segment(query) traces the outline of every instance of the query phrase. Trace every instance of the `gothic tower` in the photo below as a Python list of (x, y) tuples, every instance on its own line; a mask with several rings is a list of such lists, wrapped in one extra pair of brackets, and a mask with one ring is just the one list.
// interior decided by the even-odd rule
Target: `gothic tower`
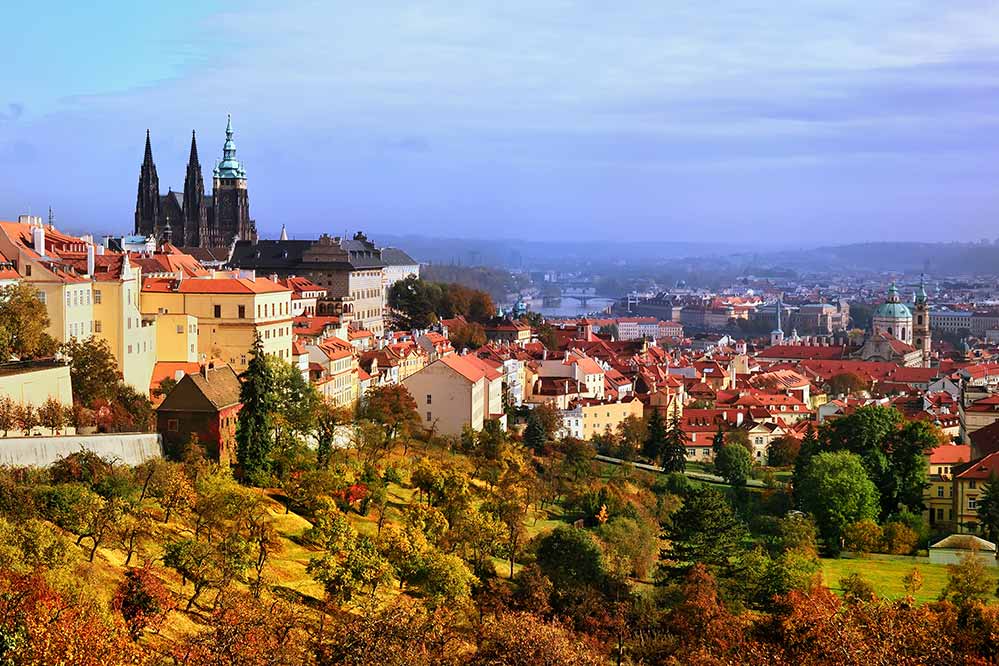
[(149, 130), (147, 129), (144, 158), (141, 166), (138, 186), (134, 234), (159, 238), (160, 210), (160, 202), (159, 183), (155, 163), (153, 162)]
[(921, 274), (920, 284), (914, 300), (913, 337), (913, 345), (922, 352), (922, 367), (930, 367), (931, 339), (930, 320), (924, 278)]
[(204, 185), (200, 162), (198, 156), (195, 134), (193, 130), (190, 153), (185, 179), (183, 208), (184, 220), (179, 244), (183, 246), (199, 246), (202, 234), (207, 232), (207, 210), (204, 191)]
[(234, 237), (243, 240), (254, 240), (256, 236), (255, 226), (249, 217), (248, 198), (245, 170), (236, 157), (236, 150), (230, 116), (227, 121), (226, 138), (223, 150), (223, 158), (214, 169), (213, 186), (213, 222), (208, 242), (201, 238), (202, 246), (224, 247), (232, 244)]

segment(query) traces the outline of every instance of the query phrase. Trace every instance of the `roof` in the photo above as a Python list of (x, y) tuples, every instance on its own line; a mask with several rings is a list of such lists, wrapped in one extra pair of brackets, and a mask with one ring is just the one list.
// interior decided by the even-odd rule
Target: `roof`
[(405, 266), (418, 265), (418, 262), (404, 251), (400, 249), (391, 247), (381, 248), (381, 259), (383, 264), (387, 266)]
[(911, 319), (911, 312), (907, 306), (901, 303), (895, 302), (886, 302), (881, 305), (874, 311), (873, 316), (878, 317), (901, 319)]
[(234, 294), (290, 293), (290, 289), (266, 278), (249, 279), (232, 277), (228, 278), (215, 278), (194, 278), (179, 280), (172, 278), (147, 278), (143, 280), (142, 291), (152, 293), (201, 293)]
[[(987, 455), (999, 450), (999, 419), (972, 432), (969, 436), (972, 444), (977, 452), (981, 455)], [(970, 455), (964, 459), (965, 461), (970, 460)]]
[(944, 444), (933, 448), (930, 453), (929, 460), (930, 464), (955, 464), (969, 461), (971, 457), (971, 445)]
[(483, 368), (479, 365), (471, 361), (472, 356), (460, 356), (456, 354), (450, 354), (439, 359), (434, 363), (442, 363), (456, 372), (470, 382), (475, 383), (486, 376)]
[(757, 355), (766, 358), (775, 358), (821, 360), (835, 360), (843, 357), (846, 348), (839, 346), (793, 345), (776, 345), (761, 350)]
[(966, 480), (986, 480), (994, 475), (999, 476), (999, 452), (994, 452), (976, 460), (958, 465), (953, 469), (954, 478)]
[(154, 388), (159, 386), (163, 379), (169, 378), (178, 380), (184, 376), (184, 374), (197, 373), (201, 367), (198, 362), (157, 362), (154, 366), (150, 382), (150, 387)]
[(156, 411), (187, 412), (210, 412), (219, 411), (224, 408), (239, 404), (241, 383), (237, 375), (229, 365), (224, 365), (184, 376), (165, 398)]
[(984, 552), (996, 552), (996, 544), (973, 535), (965, 534), (953, 534), (929, 546), (930, 549), (949, 549), (964, 550)]

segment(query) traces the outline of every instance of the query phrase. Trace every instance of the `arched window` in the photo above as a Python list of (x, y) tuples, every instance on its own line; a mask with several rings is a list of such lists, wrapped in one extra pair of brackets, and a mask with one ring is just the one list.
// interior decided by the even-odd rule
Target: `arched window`
[(888, 327), (887, 330), (887, 334), (894, 337), (893, 330), (891, 327)]

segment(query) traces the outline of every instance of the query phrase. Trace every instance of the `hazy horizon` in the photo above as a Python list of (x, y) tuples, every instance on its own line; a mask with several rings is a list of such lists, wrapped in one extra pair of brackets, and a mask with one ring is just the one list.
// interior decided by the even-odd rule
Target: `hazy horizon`
[(131, 230), (145, 131), (149, 127), (162, 191), (182, 189), (191, 131), (197, 130), (203, 171), (208, 176), (221, 151), (226, 113), (232, 113), (239, 157), (247, 167), (251, 210), (262, 237), (275, 237), (284, 223), (295, 237), (362, 229), (374, 238), (383, 235), (566, 242), (610, 240), (745, 244), (751, 247), (815, 247), (867, 241), (974, 241), (994, 238), (998, 207), (999, 5), (942, 6), (891, 0), (876, 5), (812, 1), (774, 8), (772, 3), (742, 1), (719, 4), (638, 2), (588, 8), (574, 3), (422, 3), (404, 8), (374, 1), (361, 7), (320, 3), (241, 3), (238, 13), (217, 2), (177, 1), (160, 7), (111, 2), (92, 7), (58, 2), (44, 12), (28, 4), (0, 9), (10, 30), (0, 107), (0, 220), (53, 208), (60, 227), (122, 233)]

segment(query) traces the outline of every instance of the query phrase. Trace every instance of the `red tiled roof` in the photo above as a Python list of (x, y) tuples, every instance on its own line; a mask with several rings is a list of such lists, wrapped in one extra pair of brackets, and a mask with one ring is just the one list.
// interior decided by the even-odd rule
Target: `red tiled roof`
[(268, 293), (289, 292), (289, 289), (266, 278), (258, 278), (254, 280), (246, 278), (195, 278), (179, 280), (171, 278), (145, 278), (141, 289), (145, 292), (164, 293), (205, 293), (228, 294), (257, 294)]

